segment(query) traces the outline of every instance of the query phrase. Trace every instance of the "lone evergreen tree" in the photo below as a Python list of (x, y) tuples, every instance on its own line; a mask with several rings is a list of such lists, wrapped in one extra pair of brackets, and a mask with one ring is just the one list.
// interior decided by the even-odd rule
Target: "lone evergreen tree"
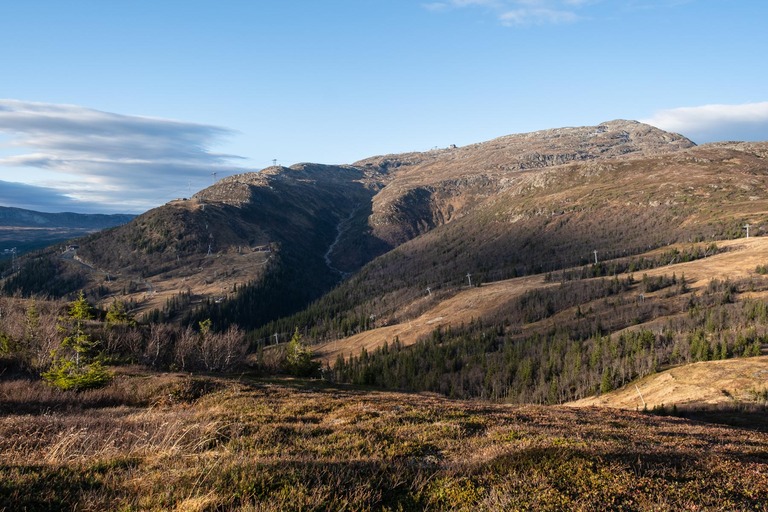
[(55, 387), (66, 390), (72, 389), (77, 390), (99, 387), (110, 381), (112, 375), (93, 354), (100, 343), (92, 338), (85, 330), (85, 323), (93, 318), (90, 306), (81, 290), (77, 299), (69, 305), (67, 316), (63, 318), (59, 328), (63, 330), (66, 334), (59, 348), (52, 353), (52, 363), (50, 369), (42, 374), (43, 378)]
[(129, 326), (135, 325), (135, 321), (129, 316), (124, 302), (115, 299), (110, 306), (106, 314), (106, 324), (111, 327), (120, 325)]
[(312, 354), (311, 349), (302, 342), (302, 336), (297, 327), (286, 349), (286, 368), (290, 374), (297, 376), (310, 376), (317, 372), (320, 366), (318, 362), (312, 360)]

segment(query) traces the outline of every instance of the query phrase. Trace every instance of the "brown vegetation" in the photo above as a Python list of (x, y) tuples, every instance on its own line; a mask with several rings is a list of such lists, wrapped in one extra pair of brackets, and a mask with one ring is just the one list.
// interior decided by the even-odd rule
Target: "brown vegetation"
[(567, 404), (576, 407), (587, 407), (594, 406), (638, 410), (665, 407), (689, 408), (693, 406), (727, 406), (737, 407), (743, 404), (757, 403), (761, 401), (761, 395), (768, 387), (768, 356), (699, 362), (670, 369), (646, 377), (617, 390), (598, 396), (586, 398)]
[(433, 396), (366, 391), (298, 381), (267, 382), (139, 373), (125, 374), (104, 389), (74, 394), (50, 390), (32, 382), (0, 381), (0, 508), (17, 510), (70, 509), (84, 510), (127, 509), (154, 510), (500, 510), (523, 509), (550, 510), (768, 510), (763, 497), (768, 493), (768, 434), (621, 411), (529, 406), (507, 406), (447, 400)]
[[(546, 281), (544, 274), (483, 284), (479, 287), (463, 286), (447, 297), (434, 298), (425, 291), (422, 296), (410, 303), (400, 304), (397, 312), (403, 319), (393, 324), (375, 328), (348, 337), (319, 344), (314, 348), (316, 356), (325, 362), (332, 363), (339, 356), (358, 355), (361, 349), (371, 351), (398, 338), (401, 344), (408, 346), (429, 335), (436, 329), (454, 328), (470, 323), (474, 320), (497, 318), (504, 315), (504, 309), (526, 292), (560, 285), (559, 281)], [(641, 271), (647, 276), (656, 277), (676, 275), (685, 276), (689, 294), (695, 294), (706, 288), (713, 279), (737, 281), (753, 277), (763, 281), (763, 277), (756, 275), (755, 268), (768, 260), (768, 237), (751, 238), (717, 242), (722, 251), (717, 254), (691, 262), (675, 263)], [(664, 314), (657, 314), (647, 321), (649, 326), (660, 325), (666, 320)], [(665, 247), (637, 256), (652, 259), (671, 248)], [(650, 302), (656, 297), (661, 297), (666, 291), (642, 294)], [(633, 289), (630, 295), (634, 302), (643, 290)], [(634, 275), (639, 279), (640, 275), (628, 272), (617, 277)], [(548, 324), (560, 321), (555, 319), (544, 321)], [(642, 323), (631, 327), (637, 329), (644, 327)], [(675, 315), (679, 311), (672, 309), (669, 313)], [(580, 307), (589, 308), (590, 304), (584, 303)], [(569, 309), (567, 315), (573, 315), (573, 311)]]

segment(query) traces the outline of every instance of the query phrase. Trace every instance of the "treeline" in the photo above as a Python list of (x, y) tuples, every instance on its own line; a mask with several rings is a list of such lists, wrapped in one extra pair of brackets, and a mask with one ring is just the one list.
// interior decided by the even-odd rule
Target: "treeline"
[[(469, 239), (444, 237), (422, 248), (422, 241), (413, 241), (378, 258), (364, 267), (361, 271), (298, 313), (276, 319), (248, 333), (254, 347), (267, 340), (276, 333), (289, 334), (296, 325), (311, 339), (318, 342), (342, 338), (367, 330), (403, 320), (403, 306), (407, 304), (411, 309), (407, 315), (419, 315), (431, 303), (418, 301), (430, 293), (435, 300), (448, 297), (468, 284), (467, 269), (471, 269), (472, 284), (478, 286), (485, 282), (521, 276), (538, 269), (516, 267), (500, 273), (492, 269), (496, 265), (500, 268), (507, 267), (519, 254), (519, 249), (498, 250), (499, 255), (489, 260), (477, 259), (463, 266), (460, 261), (477, 251), (469, 246), (464, 253), (464, 245)], [(671, 264), (692, 261), (721, 252), (716, 243), (706, 244), (696, 244), (680, 249), (671, 249), (656, 256), (622, 257), (577, 268), (550, 272), (544, 276), (547, 282), (577, 281), (597, 277), (609, 277), (628, 272), (638, 272)], [(431, 265), (413, 268), (412, 256), (416, 262), (432, 261)], [(457, 258), (447, 265), (443, 260), (447, 258)], [(621, 255), (614, 251), (609, 256), (614, 257)], [(482, 243), (482, 251), (490, 250)]]
[[(749, 299), (734, 303), (735, 293), (755, 288), (755, 284), (713, 281), (702, 294), (681, 296), (685, 289), (678, 284), (666, 298), (653, 299), (677, 302), (687, 314), (673, 319), (654, 329), (627, 329), (612, 335), (620, 326), (612, 325), (610, 330), (601, 329), (600, 312), (585, 313), (580, 306), (569, 321), (560, 310), (557, 322), (536, 330), (523, 331), (517, 323), (521, 317), (539, 318), (541, 313), (524, 313), (528, 311), (544, 312), (549, 317), (559, 312), (539, 306), (549, 300), (544, 296), (537, 296), (537, 308), (529, 309), (533, 296), (521, 297), (518, 308), (508, 317), (492, 323), (475, 322), (455, 329), (437, 330), (429, 338), (405, 348), (397, 339), (371, 353), (364, 352), (347, 360), (339, 356), (329, 374), (339, 381), (398, 389), (436, 392), (459, 398), (479, 398), (524, 403), (560, 403), (611, 390), (669, 365), (708, 360), (759, 355), (762, 347), (768, 340), (768, 305), (762, 301)], [(648, 299), (625, 304), (640, 310), (647, 307), (652, 300)], [(610, 312), (620, 301), (604, 301), (602, 307)], [(623, 315), (627, 328), (633, 324), (633, 315)], [(583, 331), (584, 319), (593, 330), (589, 335)]]
[(316, 342), (344, 337), (367, 330), (376, 326), (377, 315), (373, 312), (376, 308), (365, 304), (363, 300), (355, 294), (348, 293), (350, 287), (344, 285), (335, 288), (312, 303), (304, 309), (292, 315), (278, 318), (269, 322), (250, 332), (248, 336), (255, 348), (276, 333), (291, 333), (296, 326), (300, 326), (308, 338)]
[[(194, 325), (205, 319), (211, 319), (216, 329), (221, 330), (235, 324), (246, 330), (257, 329), (276, 319), (288, 316), (304, 308), (333, 287), (337, 279), (321, 259), (301, 258), (287, 251), (274, 255), (261, 280), (238, 287), (233, 298), (219, 302), (208, 300), (197, 308), (183, 316), (182, 321), (183, 325)], [(311, 282), (307, 282), (305, 272), (309, 269), (317, 278)]]

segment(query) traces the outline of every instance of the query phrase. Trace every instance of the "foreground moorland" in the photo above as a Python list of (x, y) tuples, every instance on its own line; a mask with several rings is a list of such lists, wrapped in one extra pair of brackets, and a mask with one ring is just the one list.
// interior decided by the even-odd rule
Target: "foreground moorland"
[[(768, 143), (693, 144), (690, 140), (640, 123), (618, 120), (594, 126), (519, 134), (469, 146), (371, 158), (349, 165), (299, 164), (228, 177), (193, 195), (151, 210), (124, 225), (68, 244), (0, 261), (0, 510), (768, 510), (768, 439), (764, 356), (768, 347)], [(582, 408), (563, 405), (598, 396)], [(750, 379), (734, 379), (734, 367)]]
[(505, 405), (449, 400), (435, 395), (394, 393), (332, 386), (320, 381), (231, 379), (173, 374), (158, 374), (126, 369), (106, 388), (76, 393), (56, 391), (38, 382), (7, 379), (0, 384), (0, 510), (566, 510), (768, 510), (768, 433), (620, 410)]

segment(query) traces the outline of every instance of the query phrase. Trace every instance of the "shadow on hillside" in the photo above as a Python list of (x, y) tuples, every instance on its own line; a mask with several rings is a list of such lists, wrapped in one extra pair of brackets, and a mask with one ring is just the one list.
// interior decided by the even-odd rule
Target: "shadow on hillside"
[(686, 418), (704, 422), (720, 424), (745, 429), (749, 429), (764, 432), (768, 432), (768, 410), (764, 409), (759, 411), (725, 410), (697, 410), (684, 412), (681, 416)]
[(768, 403), (738, 403), (737, 404), (697, 405), (682, 406), (674, 409), (664, 408), (651, 412), (654, 414), (675, 416), (696, 421), (764, 432), (768, 432)]

